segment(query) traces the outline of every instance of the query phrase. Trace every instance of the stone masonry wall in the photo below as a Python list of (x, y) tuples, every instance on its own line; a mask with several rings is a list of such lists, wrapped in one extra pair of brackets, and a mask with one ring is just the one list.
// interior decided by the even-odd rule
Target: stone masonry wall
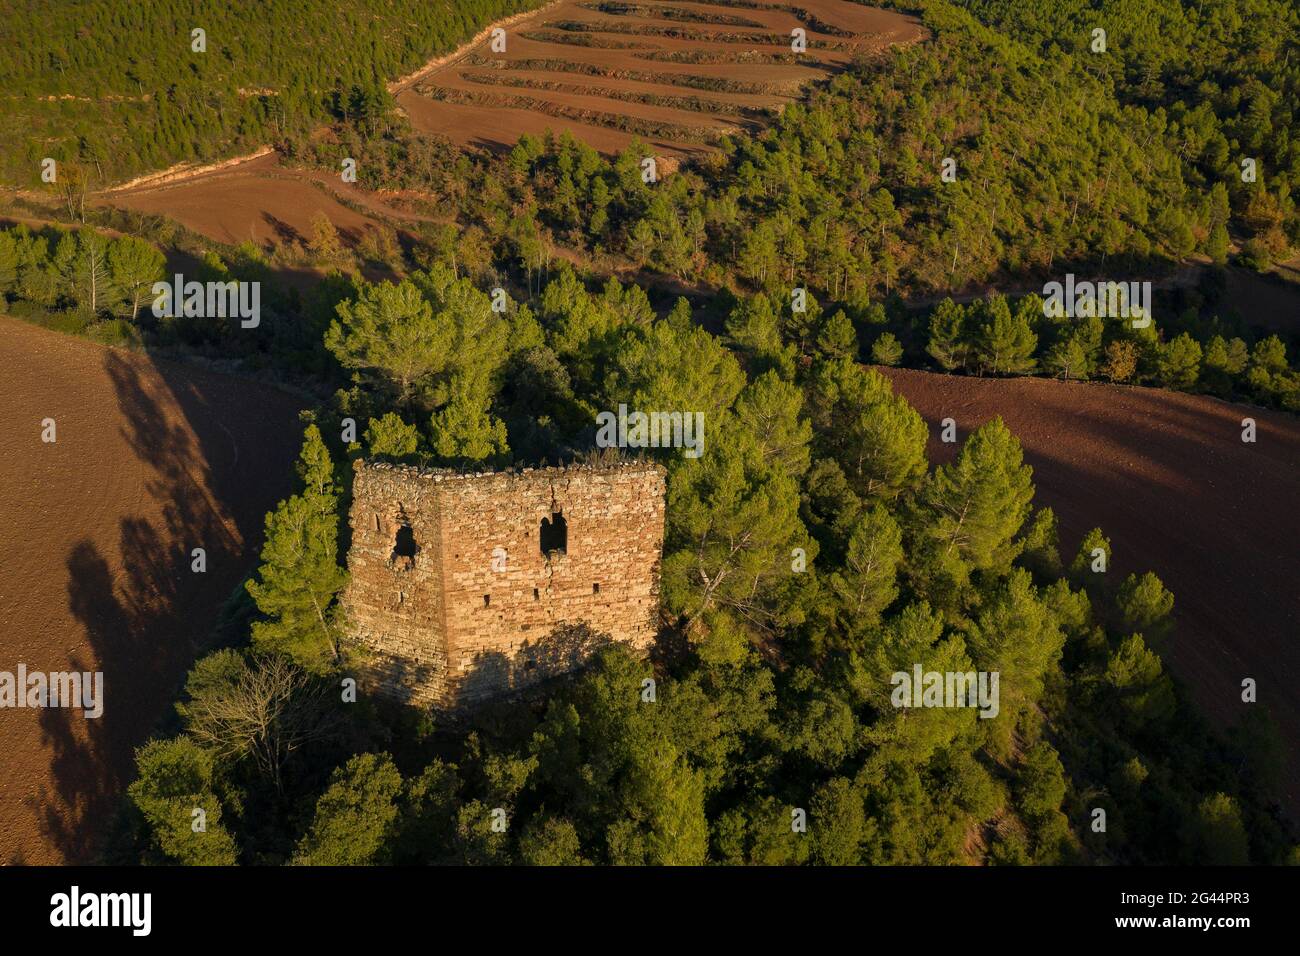
[[(439, 524), (435, 485), (431, 475), (417, 475), (409, 471), (367, 466), (359, 461), (355, 467), (350, 521), (352, 537), (348, 558), (350, 583), (342, 598), (352, 635), (367, 651), (367, 676), (398, 698), (411, 703), (433, 703), (445, 697), (447, 665)], [(404, 522), (409, 525), (416, 552), (409, 560), (394, 553), (398, 532)]]
[[(576, 667), (602, 642), (613, 639), (643, 650), (654, 640), (664, 522), (664, 475), (660, 466), (645, 463), (534, 469), (467, 475), (358, 462), (352, 510), (351, 584), (344, 598), (355, 638), (370, 651), (369, 675), (388, 694), (412, 702), (452, 708), (496, 696)], [(563, 519), (565, 550), (541, 551), (542, 522)], [(411, 528), (405, 551), (414, 543), (414, 558), (393, 554), (402, 524)]]

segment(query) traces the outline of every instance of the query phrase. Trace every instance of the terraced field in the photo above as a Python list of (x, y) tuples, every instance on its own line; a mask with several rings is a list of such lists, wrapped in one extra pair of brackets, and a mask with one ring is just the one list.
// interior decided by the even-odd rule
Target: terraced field
[[(525, 133), (567, 130), (603, 152), (616, 152), (638, 137), (664, 156), (679, 158), (711, 149), (727, 133), (760, 128), (799, 95), (804, 86), (844, 68), (857, 57), (875, 55), (891, 46), (924, 40), (925, 30), (911, 17), (842, 0), (800, 0), (796, 3), (732, 0), (687, 3), (682, 0), (561, 0), (502, 26), (504, 37), (485, 37), (406, 83), (397, 100), (418, 128), (443, 134), (461, 145), (508, 149)], [(794, 52), (794, 30), (803, 30), (807, 49)]]

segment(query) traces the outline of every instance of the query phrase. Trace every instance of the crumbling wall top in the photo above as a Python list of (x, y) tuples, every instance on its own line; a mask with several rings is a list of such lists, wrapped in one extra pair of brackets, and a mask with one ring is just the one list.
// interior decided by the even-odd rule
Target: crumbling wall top
[(666, 474), (666, 470), (660, 463), (647, 459), (624, 459), (611, 462), (572, 462), (556, 466), (512, 466), (501, 469), (464, 471), (448, 468), (425, 467), (357, 458), (353, 463), (354, 471), (386, 472), (394, 476), (433, 482), (456, 481), (513, 476), (559, 477), (563, 476), (621, 474)]

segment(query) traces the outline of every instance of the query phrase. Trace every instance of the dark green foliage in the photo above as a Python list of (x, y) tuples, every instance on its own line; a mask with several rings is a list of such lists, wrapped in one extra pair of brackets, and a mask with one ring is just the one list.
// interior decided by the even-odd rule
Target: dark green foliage
[(247, 589), (265, 618), (253, 623), (253, 641), (258, 647), (290, 656), (312, 670), (325, 670), (339, 659), (339, 626), (333, 601), (348, 579), (338, 562), (339, 491), (330, 456), (316, 425), (307, 428), (297, 471), (304, 487), (301, 493), (281, 502), (275, 511), (267, 516), (265, 537), (257, 581), (248, 581)]
[[(489, 21), (538, 5), (530, 0), (479, 0), (429, 3), (399, 0), (348, 6), (314, 0), (293, 3), (262, 0), (200, 0), (196, 3), (160, 0), (125, 5), (107, 0), (79, 0), (69, 3), (12, 6), (0, 22), (0, 86), (9, 96), (0, 131), (11, 148), (0, 152), (0, 177), (24, 186), (38, 181), (42, 157), (59, 159), (62, 179), (75, 169), (98, 187), (183, 161), (206, 162), (308, 131), (330, 117), (346, 117), (373, 134), (392, 103), (383, 85), (470, 38)], [(191, 30), (206, 30), (206, 53), (192, 52)]]
[(138, 778), (129, 788), (130, 797), (148, 822), (156, 849), (164, 855), (166, 862), (188, 865), (231, 865), (238, 861), (238, 849), (228, 829), (222, 823), (222, 804), (213, 789), (213, 757), (187, 737), (183, 736), (170, 740), (154, 740), (136, 753)]
[(311, 826), (300, 842), (292, 861), (295, 865), (346, 866), (385, 863), (391, 851), (390, 843), (399, 817), (398, 798), (402, 788), (402, 778), (388, 755), (363, 754), (354, 758), (336, 771), (329, 786), (318, 800)]
[[(1224, 0), (1187, 4), (1174, 0), (1109, 0), (1099, 5), (1087, 0), (961, 0), (961, 5), (983, 20), (1074, 70), (1086, 69), (1121, 103), (1163, 116), (1163, 140), (1181, 143), (1181, 176), (1190, 188), (1204, 191), (1200, 204), (1206, 217), (1193, 231), (1205, 236), (1205, 250), (1218, 261), (1226, 254), (1227, 232), (1239, 233), (1263, 263), (1300, 239), (1300, 216), (1291, 197), (1300, 181), (1289, 131), (1294, 129), (1300, 105), (1300, 66), (1290, 54), (1300, 27), (1296, 8), (1283, 0)], [(1172, 248), (1188, 248), (1189, 209), (1164, 205), (1157, 227)], [(1106, 54), (1091, 53), (1092, 30), (1102, 24), (1107, 30)], [(1254, 182), (1243, 181), (1241, 160), (1254, 157), (1261, 171)]]

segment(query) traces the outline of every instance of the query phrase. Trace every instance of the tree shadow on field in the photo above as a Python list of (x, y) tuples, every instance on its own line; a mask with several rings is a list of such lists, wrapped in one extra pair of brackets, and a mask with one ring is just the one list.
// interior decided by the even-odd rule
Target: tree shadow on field
[[(109, 350), (103, 360), (117, 400), (117, 422), (142, 480), (134, 500), (120, 502), (116, 554), (87, 537), (77, 543), (66, 558), (69, 610), (85, 631), (85, 648), (69, 660), (70, 669), (103, 671), (103, 715), (91, 720), (78, 708), (44, 708), (41, 725), (45, 745), (52, 751), (53, 792), (43, 794), (43, 835), (71, 861), (89, 860), (125, 786), (134, 778), (134, 752), (158, 727), (178, 694), (185, 675), (209, 637), (220, 607), (252, 568), (260, 545), (264, 515), (289, 488), (300, 437), (295, 400), (241, 380)], [(205, 549), (206, 570), (194, 571), (194, 548)]]
[(263, 211), (262, 218), (271, 228), (276, 240), (283, 243), (295, 241), (302, 241), (303, 237), (296, 228), (269, 212)]

